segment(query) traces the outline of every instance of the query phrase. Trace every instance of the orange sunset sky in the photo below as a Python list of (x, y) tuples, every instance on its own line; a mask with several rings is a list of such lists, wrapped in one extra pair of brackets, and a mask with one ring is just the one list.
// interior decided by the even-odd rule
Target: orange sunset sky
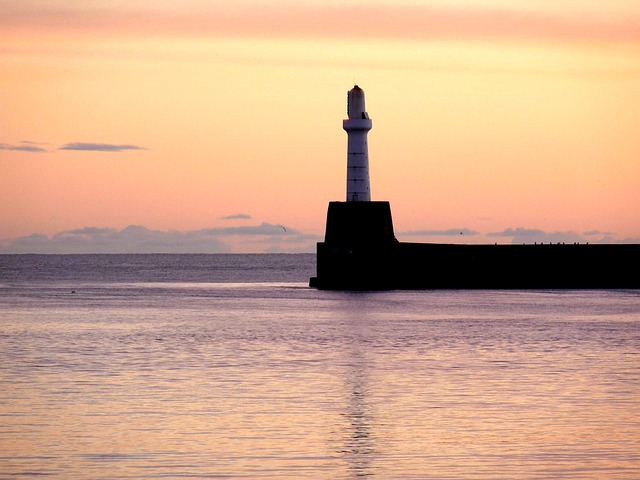
[(346, 136), (341, 123), (346, 114), (346, 92), (356, 83), (364, 89), (373, 126), (369, 136), (372, 199), (391, 201), (396, 237), (401, 241), (458, 243), (589, 242), (640, 242), (640, 3), (636, 0), (563, 0), (301, 1), (133, 0), (0, 0), (0, 253), (46, 252), (313, 252), (324, 231), (327, 203), (345, 198)]

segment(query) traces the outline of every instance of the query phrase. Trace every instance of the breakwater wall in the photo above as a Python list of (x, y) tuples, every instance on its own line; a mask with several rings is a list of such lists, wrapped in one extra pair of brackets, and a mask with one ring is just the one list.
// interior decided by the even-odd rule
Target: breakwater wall
[(522, 245), (406, 243), (396, 241), (389, 202), (331, 202), (328, 207), (325, 241), (317, 244), (317, 276), (310, 280), (310, 286), (322, 289), (356, 290), (398, 289), (640, 289), (640, 244), (528, 244)]

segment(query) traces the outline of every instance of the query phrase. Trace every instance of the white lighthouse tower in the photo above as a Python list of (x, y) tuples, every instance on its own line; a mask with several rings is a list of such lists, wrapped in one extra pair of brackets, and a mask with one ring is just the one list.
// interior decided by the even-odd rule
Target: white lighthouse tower
[(367, 135), (372, 126), (372, 122), (365, 109), (365, 98), (364, 91), (356, 85), (348, 93), (347, 111), (348, 119), (343, 120), (343, 128), (348, 134), (347, 169), (347, 202), (371, 202)]

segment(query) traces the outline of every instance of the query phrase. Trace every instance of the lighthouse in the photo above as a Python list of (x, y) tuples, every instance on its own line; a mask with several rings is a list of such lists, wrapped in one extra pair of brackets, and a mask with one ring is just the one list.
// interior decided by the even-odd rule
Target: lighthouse
[(348, 92), (347, 105), (347, 119), (343, 120), (343, 129), (348, 133), (347, 164), (347, 189), (346, 202), (371, 202), (367, 135), (372, 126), (372, 121), (369, 117), (365, 107), (365, 94), (361, 88), (356, 85)]
[(324, 241), (317, 244), (317, 276), (310, 279), (310, 285), (322, 289), (379, 289), (392, 288), (395, 284), (397, 276), (396, 266), (398, 258), (396, 254), (398, 243), (394, 235), (390, 205), (389, 201), (371, 201), (367, 136), (372, 124), (365, 107), (365, 98), (364, 91), (356, 85), (348, 92), (347, 103), (347, 119), (343, 120), (343, 128), (348, 134), (347, 163), (347, 201), (329, 201)]

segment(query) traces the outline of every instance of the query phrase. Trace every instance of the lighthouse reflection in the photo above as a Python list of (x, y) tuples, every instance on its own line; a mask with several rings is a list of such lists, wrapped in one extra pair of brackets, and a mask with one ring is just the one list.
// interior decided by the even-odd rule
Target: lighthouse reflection
[(369, 323), (363, 320), (366, 311), (349, 309), (344, 313), (350, 317), (345, 320), (345, 335), (351, 337), (348, 347), (344, 351), (344, 408), (341, 413), (343, 429), (341, 427), (339, 450), (347, 465), (351, 477), (356, 478), (375, 475), (374, 462), (376, 450), (375, 421), (371, 400), (372, 395), (370, 377), (372, 366), (370, 358), (371, 341), (369, 337), (370, 333), (366, 327)]
[(374, 439), (372, 433), (372, 420), (368, 398), (367, 367), (363, 364), (357, 364), (352, 366), (347, 379), (347, 385), (351, 390), (348, 398), (347, 409), (343, 414), (350, 427), (349, 431), (350, 437), (345, 439), (345, 444), (342, 452), (354, 477), (368, 476), (373, 475), (372, 466), (372, 455), (375, 451)]

